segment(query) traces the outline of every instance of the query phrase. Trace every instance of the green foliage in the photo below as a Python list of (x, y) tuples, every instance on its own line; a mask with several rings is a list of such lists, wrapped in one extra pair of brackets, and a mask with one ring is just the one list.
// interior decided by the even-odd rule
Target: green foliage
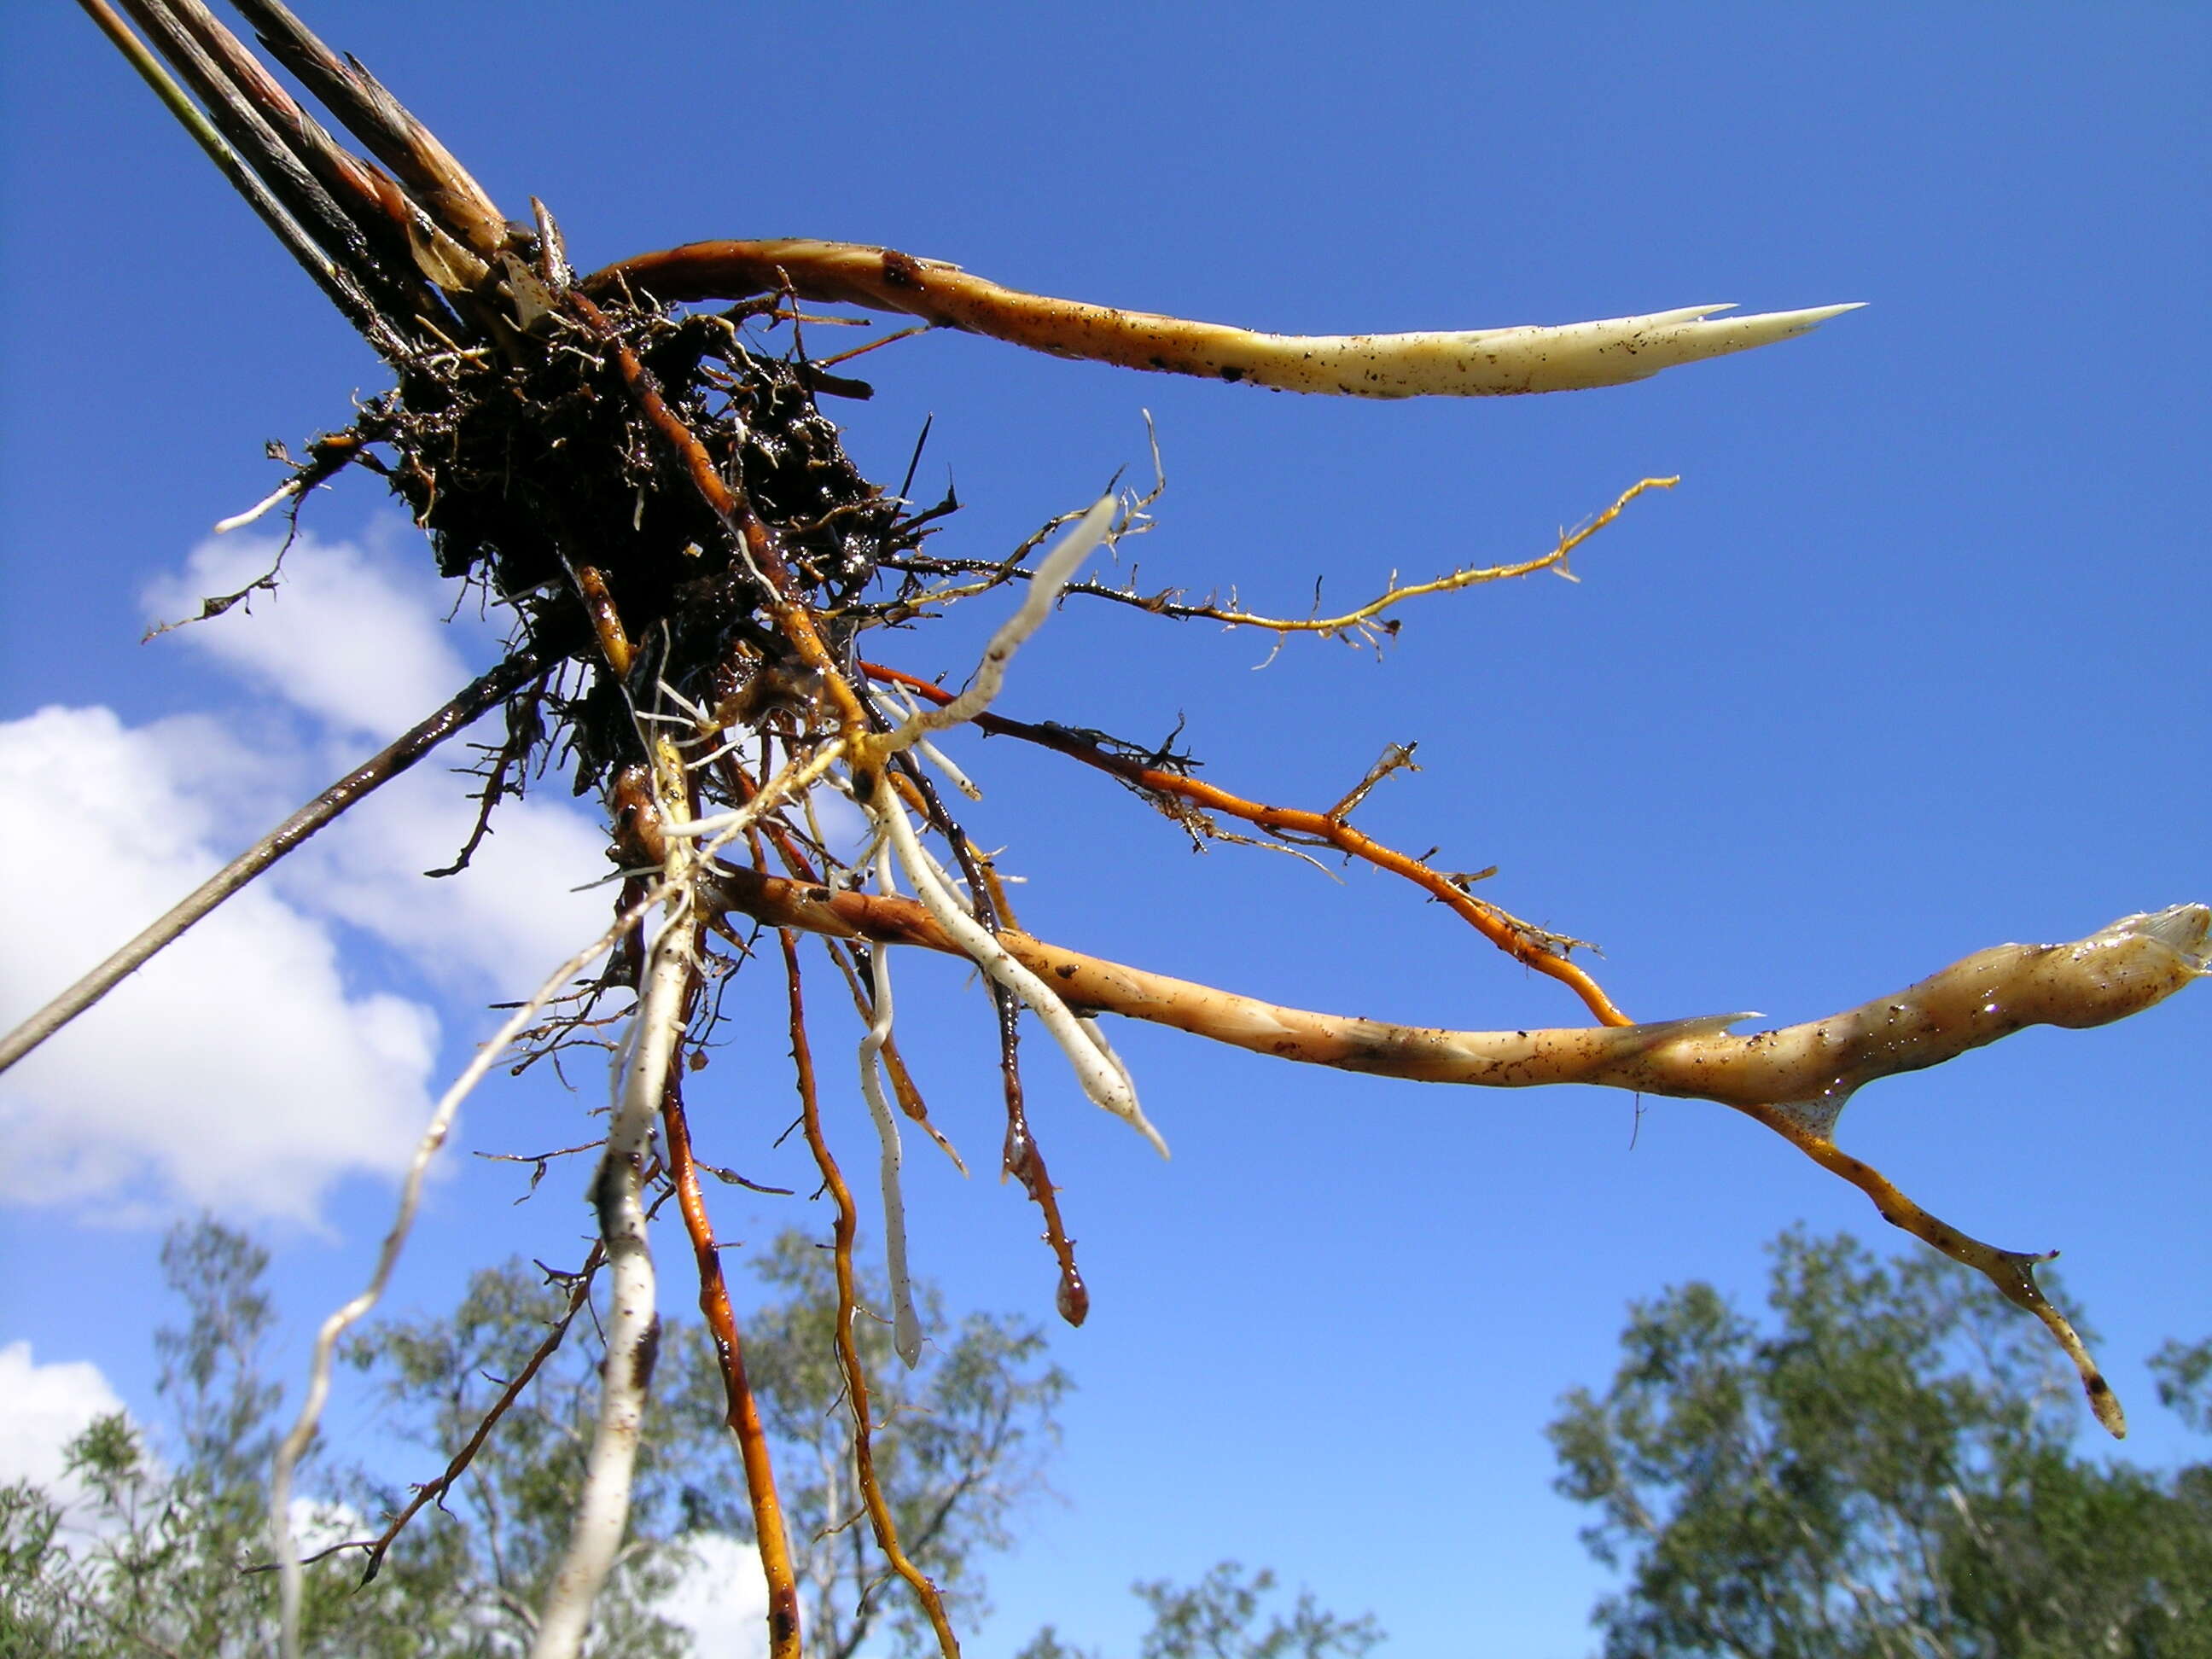
[(2158, 1376), (2160, 1400), (2191, 1427), (2202, 1432), (2212, 1432), (2212, 1338), (2188, 1346), (2170, 1340), (2151, 1358), (2150, 1366)]
[(70, 1565), (56, 1540), (61, 1517), (59, 1507), (28, 1480), (20, 1480), (0, 1489), (0, 1659), (26, 1659), (70, 1650)]
[(1178, 1589), (1162, 1580), (1137, 1585), (1134, 1592), (1152, 1607), (1155, 1623), (1140, 1644), (1140, 1659), (1330, 1659), (1330, 1655), (1358, 1659), (1381, 1641), (1382, 1633), (1370, 1614), (1348, 1622), (1318, 1608), (1311, 1592), (1302, 1590), (1288, 1620), (1272, 1614), (1264, 1630), (1255, 1630), (1261, 1600), (1275, 1583), (1273, 1572), (1263, 1569), (1247, 1577), (1238, 1563), (1218, 1563), (1197, 1585)]
[[(166, 1465), (124, 1415), (96, 1420), (68, 1449), (71, 1504), (24, 1482), (0, 1490), (0, 1659), (177, 1655), (217, 1659), (272, 1650), (275, 1602), (263, 1493), (282, 1396), (261, 1364), (276, 1316), (263, 1286), (266, 1252), (208, 1219), (171, 1234), (161, 1262), (189, 1319), (156, 1334), (161, 1394), (175, 1421)], [(412, 1490), (383, 1473), (323, 1471), (315, 1482), (331, 1497), (295, 1518), (311, 1551), (353, 1541), (310, 1566), (302, 1631), (307, 1652), (331, 1659), (509, 1659), (526, 1651), (579, 1493), (597, 1405), (603, 1348), (588, 1309), (578, 1315), (459, 1480), (410, 1522), (365, 1583), (359, 1541), (404, 1505)], [(1037, 1328), (975, 1314), (953, 1324), (928, 1286), (919, 1287), (934, 1339), (914, 1370), (897, 1364), (876, 1290), (865, 1283), (854, 1334), (871, 1379), (873, 1462), (907, 1553), (971, 1619), (984, 1604), (980, 1554), (1010, 1543), (1013, 1508), (1038, 1486), (1069, 1378), (1045, 1361)], [(933, 1648), (927, 1623), (885, 1571), (853, 1480), (853, 1422), (833, 1350), (837, 1298), (829, 1252), (790, 1232), (754, 1263), (775, 1298), (745, 1320), (748, 1372), (771, 1440), (806, 1613), (807, 1651), (823, 1659)], [(751, 1522), (713, 1351), (698, 1325), (670, 1322), (637, 1460), (628, 1541), (596, 1613), (588, 1651), (627, 1659), (681, 1659), (690, 1635), (658, 1611), (708, 1535), (750, 1539)], [(386, 1433), (422, 1454), (413, 1479), (441, 1469), (569, 1313), (573, 1281), (517, 1261), (477, 1273), (453, 1313), (373, 1325), (345, 1352), (368, 1381)], [(1302, 1593), (1287, 1614), (1261, 1613), (1273, 1576), (1224, 1562), (1194, 1587), (1135, 1586), (1155, 1615), (1141, 1659), (1359, 1659), (1381, 1637), (1371, 1619), (1338, 1620)], [(1082, 1659), (1047, 1630), (1023, 1659)]]
[[(0, 1494), (0, 1656), (66, 1654), (95, 1659), (174, 1652), (216, 1659), (266, 1652), (273, 1628), (274, 1582), (242, 1571), (262, 1554), (266, 1516), (262, 1487), (278, 1392), (263, 1378), (261, 1359), (274, 1316), (258, 1286), (267, 1255), (238, 1235), (208, 1223), (173, 1234), (161, 1257), (168, 1284), (191, 1315), (185, 1328), (156, 1332), (161, 1391), (176, 1419), (178, 1465), (167, 1469), (151, 1453), (141, 1431), (121, 1413), (96, 1419), (66, 1448), (67, 1479), (83, 1496), (66, 1511), (54, 1497), (21, 1483)], [(307, 1609), (311, 1624), (326, 1624), (335, 1597), (319, 1586)]]
[[(95, 1421), (68, 1449), (70, 1477), (82, 1498), (69, 1505), (24, 1482), (0, 1491), (0, 1659), (178, 1653), (214, 1659), (270, 1650), (275, 1577), (250, 1570), (268, 1558), (264, 1491), (282, 1395), (260, 1364), (275, 1316), (262, 1284), (267, 1254), (217, 1223), (173, 1231), (161, 1261), (188, 1320), (156, 1335), (162, 1395), (175, 1421), (166, 1465), (122, 1415)], [(585, 1310), (442, 1501), (417, 1513), (365, 1585), (356, 1548), (311, 1566), (303, 1634), (310, 1653), (377, 1659), (495, 1659), (523, 1652), (567, 1536), (597, 1409), (602, 1344)], [(875, 1463), (908, 1553), (942, 1584), (981, 1605), (980, 1551), (1008, 1542), (1007, 1516), (1037, 1480), (1068, 1378), (1042, 1362), (1042, 1334), (1027, 1325), (974, 1315), (952, 1327), (929, 1293), (934, 1342), (912, 1373), (896, 1364), (885, 1328), (864, 1311), (854, 1332), (875, 1387)], [(871, 1633), (911, 1651), (927, 1631), (884, 1574), (850, 1480), (851, 1425), (832, 1352), (836, 1298), (827, 1254), (793, 1233), (764, 1251), (757, 1269), (780, 1298), (746, 1321), (749, 1369), (784, 1475), (782, 1496), (809, 1604), (809, 1653), (849, 1656)], [(751, 1523), (711, 1346), (699, 1325), (670, 1321), (638, 1456), (628, 1543), (595, 1613), (592, 1653), (670, 1659), (690, 1652), (690, 1634), (656, 1611), (692, 1559), (690, 1540), (710, 1534), (750, 1538)], [(518, 1261), (477, 1273), (453, 1313), (371, 1326), (345, 1355), (368, 1379), (386, 1433), (422, 1454), (410, 1480), (440, 1470), (569, 1310), (569, 1282)], [(386, 1473), (323, 1471), (319, 1485), (331, 1498), (296, 1519), (311, 1550), (376, 1532), (411, 1490)]]
[[(1039, 1458), (1057, 1436), (1052, 1414), (1070, 1383), (1057, 1368), (1040, 1367), (1042, 1334), (1017, 1322), (975, 1315), (951, 1328), (934, 1294), (924, 1293), (935, 1340), (911, 1373), (895, 1360), (887, 1328), (864, 1310), (885, 1303), (864, 1281), (854, 1334), (873, 1389), (875, 1466), (908, 1555), (971, 1613), (983, 1599), (976, 1553), (1007, 1542), (1006, 1515), (1037, 1482)], [(757, 1258), (756, 1270), (779, 1297), (744, 1320), (746, 1366), (766, 1430), (776, 1443), (779, 1488), (804, 1595), (809, 1652), (841, 1659), (886, 1630), (900, 1653), (923, 1646), (928, 1626), (886, 1572), (852, 1481), (850, 1419), (835, 1357), (836, 1285), (828, 1253), (794, 1231), (778, 1239)], [(559, 1559), (588, 1449), (603, 1352), (595, 1327), (581, 1317), (441, 1508), (424, 1510), (402, 1534), (377, 1583), (398, 1588), (448, 1644), (469, 1630), (501, 1630), (520, 1644)], [(698, 1324), (667, 1323), (634, 1480), (629, 1545), (595, 1613), (593, 1642), (601, 1651), (647, 1656), (685, 1652), (687, 1636), (653, 1610), (690, 1561), (687, 1538), (718, 1534), (750, 1540), (752, 1522), (712, 1347)], [(520, 1261), (477, 1273), (461, 1305), (446, 1317), (384, 1323), (353, 1346), (349, 1358), (375, 1378), (392, 1426), (438, 1462), (463, 1441), (568, 1307), (568, 1288)], [(388, 1482), (364, 1482), (362, 1507), (374, 1515), (396, 1511), (406, 1492)]]
[[(523, 1651), (565, 1544), (596, 1415), (602, 1347), (587, 1312), (501, 1419), (477, 1459), (441, 1502), (416, 1514), (356, 1603), (380, 1602), (386, 1623), (408, 1633), (387, 1635), (386, 1653), (494, 1655)], [(380, 1322), (348, 1348), (346, 1358), (372, 1378), (388, 1431), (422, 1449), (420, 1477), (434, 1471), (466, 1440), (569, 1307), (568, 1285), (517, 1259), (473, 1275), (460, 1304), (448, 1316)], [(693, 1444), (665, 1413), (648, 1412), (640, 1441), (628, 1544), (594, 1613), (593, 1651), (672, 1659), (688, 1652), (688, 1634), (653, 1610), (687, 1565), (685, 1490), (695, 1481), (713, 1483), (732, 1461), (714, 1438)], [(404, 1506), (409, 1489), (381, 1475), (356, 1474), (349, 1492), (362, 1513), (383, 1520)], [(343, 1557), (320, 1567), (324, 1575), (358, 1576), (353, 1562)]]
[[(1224, 1560), (1193, 1586), (1177, 1587), (1164, 1580), (1137, 1583), (1132, 1590), (1151, 1607), (1154, 1621), (1139, 1644), (1139, 1659), (1360, 1659), (1384, 1637), (1370, 1613), (1347, 1620), (1320, 1608), (1311, 1592), (1302, 1589), (1288, 1618), (1271, 1612), (1263, 1628), (1259, 1623), (1263, 1601), (1275, 1586), (1274, 1573), (1264, 1568), (1249, 1574), (1238, 1562)], [(1016, 1659), (1091, 1659), (1061, 1641), (1053, 1626), (1045, 1627), (1023, 1648)]]
[[(2212, 1656), (2212, 1467), (2197, 1466), (2166, 1479), (2073, 1455), (2079, 1408), (2072, 1377), (2047, 1354), (2033, 1322), (1954, 1265), (1931, 1256), (1885, 1263), (1845, 1237), (1818, 1241), (1793, 1230), (1773, 1246), (1771, 1329), (1756, 1326), (1703, 1283), (1633, 1308), (1613, 1385), (1601, 1398), (1575, 1389), (1549, 1431), (1563, 1468), (1558, 1489), (1599, 1511), (1583, 1539), (1598, 1559), (1628, 1574), (1627, 1588), (1595, 1609), (1608, 1657), (1725, 1655), (1756, 1659), (2057, 1659), (2069, 1655)], [(2212, 1365), (2179, 1350), (2164, 1360), (2170, 1399), (2185, 1404)]]

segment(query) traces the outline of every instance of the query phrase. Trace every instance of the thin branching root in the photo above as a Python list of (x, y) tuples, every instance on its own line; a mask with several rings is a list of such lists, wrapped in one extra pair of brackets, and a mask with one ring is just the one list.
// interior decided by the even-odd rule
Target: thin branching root
[[(394, 375), (225, 529), (301, 502), (344, 466), (380, 475), (428, 534), (441, 573), (476, 584), (512, 621), (505, 659), (362, 769), (348, 775), (0, 1046), (0, 1067), (20, 1058), (275, 859), (480, 715), (503, 711), (505, 736), (478, 749), (476, 824), (444, 875), (464, 866), (500, 809), (556, 768), (606, 810), (613, 913), (607, 930), (524, 1000), (436, 1108), (370, 1285), (325, 1324), (305, 1409), (278, 1456), (270, 1510), (289, 1654), (298, 1652), (301, 1571), (288, 1521), (292, 1474), (319, 1421), (337, 1340), (380, 1295), (460, 1098), (492, 1067), (599, 1049), (612, 1054), (611, 1115), (587, 1188), (599, 1232), (569, 1315), (599, 1285), (607, 1352), (601, 1414), (567, 1554), (536, 1626), (538, 1659), (583, 1651), (597, 1592), (620, 1553), (639, 1425), (652, 1404), (655, 1209), (678, 1203), (715, 1343), (769, 1592), (770, 1652), (799, 1659), (804, 1640), (783, 1516), (700, 1181), (680, 1084), (710, 1039), (728, 977), (781, 948), (805, 1135), (835, 1209), (838, 1367), (855, 1431), (857, 1487), (881, 1559), (919, 1601), (947, 1656), (958, 1648), (928, 1572), (904, 1551), (870, 1466), (870, 1395), (851, 1322), (880, 1316), (909, 1364), (927, 1340), (908, 1285), (901, 1117), (953, 1157), (899, 1050), (891, 956), (902, 945), (951, 956), (980, 971), (998, 1046), (1006, 1125), (1000, 1165), (1038, 1207), (1064, 1318), (1080, 1324), (1091, 1300), (1024, 1091), (1021, 1036), (1042, 1028), (1087, 1097), (1165, 1152), (1100, 1017), (1138, 1018), (1269, 1055), (1389, 1076), (1504, 1087), (1577, 1082), (1718, 1101), (1748, 1114), (1873, 1198), (1884, 1217), (1984, 1273), (2045, 1321), (2081, 1366), (2100, 1417), (2118, 1433), (2120, 1412), (2072, 1331), (2034, 1287), (2034, 1255), (1993, 1249), (1936, 1220), (1832, 1139), (1844, 1102), (1869, 1080), (1942, 1061), (2028, 1024), (2096, 1025), (2146, 1007), (2204, 973), (2208, 912), (2196, 905), (2126, 919), (2072, 945), (1985, 951), (1897, 994), (1820, 1022), (1736, 1036), (1737, 1015), (1634, 1024), (1575, 958), (1581, 943), (1526, 923), (1472, 890), (1480, 877), (1385, 846), (1352, 822), (1370, 793), (1413, 764), (1409, 732), (1328, 806), (1282, 808), (1200, 780), (1180, 733), (1151, 744), (1000, 712), (1018, 655), (1075, 594), (1134, 605), (1159, 617), (1380, 644), (1412, 603), (1552, 569), (1667, 477), (1645, 478), (1551, 549), (1401, 583), (1348, 610), (1286, 617), (1102, 581), (1085, 569), (1098, 550), (1146, 527), (1158, 495), (1109, 490), (1003, 557), (932, 546), (957, 502), (917, 506), (861, 476), (819, 402), (870, 390), (799, 349), (800, 304), (852, 303), (1066, 356), (1294, 391), (1384, 397), (1520, 393), (1611, 385), (1796, 335), (1847, 307), (1724, 319), (1715, 306), (1557, 327), (1296, 338), (1042, 297), (887, 249), (811, 240), (704, 242), (624, 260), (579, 280), (544, 204), (511, 217), (358, 62), (331, 52), (276, 0), (234, 1), (297, 94), (197, 0), (80, 1)], [(1039, 745), (1116, 781), (1199, 841), (1243, 842), (1385, 871), (1574, 997), (1595, 1024), (1553, 1030), (1435, 1031), (1283, 1008), (1046, 944), (1018, 926), (1001, 875), (949, 808), (989, 786), (954, 767), (937, 739), (962, 726)], [(861, 1207), (840, 1171), (811, 1057), (798, 941), (820, 938), (851, 996), (850, 1053), (872, 1136), (891, 1305), (869, 1311), (854, 1301)], [(982, 653), (950, 682), (864, 657), (862, 640), (972, 599), (1011, 605)], [(818, 805), (834, 791), (857, 806), (869, 834), (857, 850), (823, 833)], [(377, 1569), (407, 1514), (341, 1550)], [(453, 1486), (514, 1391), (414, 1506)], [(311, 97), (358, 151), (307, 111)]]

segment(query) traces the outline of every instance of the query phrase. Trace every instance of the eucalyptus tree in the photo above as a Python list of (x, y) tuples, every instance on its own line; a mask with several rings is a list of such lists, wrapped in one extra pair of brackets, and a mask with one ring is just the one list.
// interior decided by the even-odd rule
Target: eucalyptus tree
[[(1632, 1310), (1615, 1376), (1602, 1394), (1575, 1389), (1550, 1431), (1562, 1468), (1558, 1489), (1596, 1512), (1583, 1537), (1596, 1559), (1626, 1575), (1623, 1589), (1595, 1608), (1607, 1656), (1798, 1659), (2048, 1659), (2106, 1653), (2182, 1656), (2212, 1653), (2212, 1462), (2160, 1474), (2077, 1455), (2080, 1408), (2063, 1373), (2018, 1310), (1981, 1296), (1966, 1273), (1935, 1257), (1883, 1261), (1847, 1236), (1820, 1240), (1792, 1230), (1773, 1244), (1768, 1320), (1753, 1319), (1702, 1282), (1677, 1286)], [(2170, 1347), (2160, 1360), (2169, 1403), (2202, 1416), (2203, 1349)]]
[[(309, 1575), (301, 1638), (310, 1652), (410, 1659), (489, 1659), (527, 1651), (585, 1476), (606, 1346), (586, 1310), (590, 1277), (554, 1273), (520, 1260), (478, 1271), (452, 1310), (377, 1321), (349, 1343), (344, 1358), (368, 1382), (386, 1452), (374, 1468), (315, 1464), (298, 1522), (320, 1570)], [(167, 1423), (143, 1426), (119, 1414), (95, 1420), (69, 1447), (70, 1480), (54, 1492), (24, 1482), (0, 1492), (0, 1655), (264, 1654), (277, 1630), (262, 1495), (283, 1390), (267, 1376), (265, 1353), (276, 1319), (264, 1284), (265, 1249), (207, 1218), (172, 1232), (162, 1259), (186, 1319), (156, 1334)], [(914, 1558), (971, 1612), (987, 1606), (981, 1554), (1007, 1541), (1009, 1519), (1041, 1486), (1069, 1378), (1044, 1358), (1042, 1333), (1026, 1322), (974, 1313), (950, 1321), (933, 1287), (921, 1293), (944, 1336), (915, 1370), (886, 1366), (874, 1468)], [(906, 1653), (927, 1641), (909, 1604), (882, 1596), (850, 1473), (851, 1420), (839, 1410), (828, 1331), (837, 1312), (827, 1251), (792, 1232), (759, 1257), (767, 1298), (754, 1314), (755, 1382), (769, 1436), (797, 1479), (786, 1484), (787, 1510), (820, 1650), (849, 1656), (873, 1635)], [(752, 1522), (724, 1417), (718, 1363), (702, 1326), (671, 1320), (660, 1335), (666, 1404), (642, 1430), (624, 1548), (597, 1603), (592, 1652), (677, 1659), (695, 1650), (671, 1601), (720, 1540), (750, 1540)], [(890, 1358), (890, 1331), (871, 1322), (860, 1338), (871, 1363)]]

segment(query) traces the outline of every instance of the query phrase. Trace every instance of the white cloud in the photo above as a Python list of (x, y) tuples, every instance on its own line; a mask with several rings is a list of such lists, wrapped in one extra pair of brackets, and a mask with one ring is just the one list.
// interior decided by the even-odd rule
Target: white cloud
[[(428, 1111), (424, 1087), (435, 1051), (436, 1021), (427, 1009), (388, 994), (349, 991), (329, 929), (258, 886), (240, 894), (0, 1080), (0, 1123), (11, 1154), (0, 1166), (0, 1196), (21, 1204), (80, 1203), (97, 1197), (143, 1203), (151, 1194), (222, 1207), (226, 1213), (312, 1218), (323, 1188), (341, 1173), (398, 1168)], [(221, 862), (204, 839), (214, 789), (244, 763), (205, 723), (190, 720), (129, 730), (110, 710), (51, 708), (0, 726), (0, 908), (11, 920), (0, 939), (0, 1018), (19, 1018), (175, 902)]]
[(339, 1501), (294, 1497), (288, 1509), (295, 1544), (302, 1556), (310, 1557), (349, 1540), (373, 1534), (381, 1528), (371, 1525), (363, 1511), (353, 1504)]
[[(582, 815), (551, 800), (504, 804), (471, 870), (437, 882), (420, 872), (449, 863), (473, 822), (473, 806), (442, 753), (390, 785), (208, 918), (51, 1042), (0, 1078), (0, 1126), (11, 1155), (0, 1167), (0, 1202), (104, 1204), (106, 1217), (134, 1217), (184, 1203), (312, 1222), (332, 1181), (400, 1167), (426, 1117), (440, 1023), (422, 1004), (366, 984), (341, 953), (344, 924), (407, 953), (437, 983), (477, 1003), (523, 990), (601, 926), (607, 896), (568, 890), (606, 872), (599, 838)], [(448, 698), (470, 674), (443, 622), (451, 596), (427, 571), (303, 538), (289, 556), (278, 594), (165, 638), (280, 696), (308, 725), (250, 708), (231, 729), (195, 715), (133, 728), (111, 709), (48, 708), (0, 729), (0, 1029), (25, 1015), (173, 904), (289, 805)], [(194, 611), (198, 596), (237, 588), (268, 567), (273, 542), (204, 544), (184, 574), (154, 585), (149, 609), (173, 617)]]
[(36, 1364), (28, 1341), (17, 1341), (0, 1347), (0, 1486), (26, 1479), (66, 1501), (69, 1494), (62, 1491), (65, 1445), (96, 1418), (123, 1410), (123, 1403), (96, 1365), (82, 1361)]
[(386, 787), (344, 821), (343, 831), (312, 842), (285, 876), (288, 893), (312, 888), (317, 906), (408, 954), (443, 983), (473, 998), (520, 994), (607, 924), (609, 890), (570, 890), (610, 872), (604, 834), (576, 811), (535, 799), (502, 801), (468, 868), (454, 876), (428, 880), (422, 872), (451, 864), (475, 821), (476, 804), (466, 796), (477, 786), (432, 762)]
[[(513, 993), (541, 975), (604, 926), (605, 895), (574, 895), (568, 890), (606, 872), (603, 836), (578, 811), (541, 798), (503, 802), (467, 872), (430, 881), (422, 872), (450, 865), (475, 822), (474, 785), (449, 769), (470, 757), (459, 740), (389, 784), (279, 869), (277, 882), (293, 901), (360, 927), (411, 957), (447, 987), (473, 997)], [(252, 679), (325, 726), (316, 772), (325, 781), (358, 760), (362, 734), (382, 744), (439, 706), (471, 677), (445, 618), (453, 607), (453, 586), (435, 577), (418, 544), (366, 550), (352, 543), (325, 544), (303, 534), (287, 555), (276, 592), (172, 635), (179, 644)], [(145, 596), (149, 616), (191, 614), (202, 595), (235, 591), (270, 566), (280, 543), (273, 538), (203, 542), (181, 574), (153, 583)]]
[(696, 1560), (659, 1606), (662, 1615), (694, 1632), (696, 1650), (731, 1659), (764, 1659), (769, 1650), (766, 1626), (767, 1594), (757, 1554), (753, 1546), (720, 1534), (700, 1534), (685, 1539)]
[[(426, 574), (413, 579), (396, 559), (377, 562), (353, 543), (324, 544), (303, 532), (285, 557), (276, 592), (259, 594), (220, 617), (192, 624), (174, 636), (344, 734), (367, 734), (386, 743), (446, 701), (471, 674), (439, 625), (441, 590)], [(241, 590), (274, 564), (282, 538), (248, 536), (208, 540), (192, 550), (184, 572), (153, 581), (143, 596), (149, 620), (172, 621), (198, 614), (201, 599)]]

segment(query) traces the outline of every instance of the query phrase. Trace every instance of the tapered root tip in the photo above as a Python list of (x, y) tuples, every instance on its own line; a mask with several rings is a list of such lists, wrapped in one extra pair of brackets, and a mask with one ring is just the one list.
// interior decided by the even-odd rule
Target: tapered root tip
[(1533, 325), (1455, 333), (1364, 336), (1328, 340), (1280, 339), (1281, 362), (1254, 362), (1250, 378), (1286, 389), (1384, 397), (1425, 395), (1489, 395), (1558, 392), (1626, 384), (1648, 378), (1669, 368), (1744, 351), (1794, 337), (1858, 306), (1853, 303), (1744, 316), (1723, 315), (1734, 307), (1717, 303), (1562, 325)]
[(2208, 951), (2208, 941), (2212, 941), (2212, 908), (2200, 903), (2183, 903), (2156, 912), (2128, 917), (2114, 924), (2111, 932), (2130, 932), (2159, 943), (2182, 957), (2194, 974), (2203, 975), (2212, 969), (2212, 951)]
[(1692, 307), (1651, 319), (1654, 326), (1642, 349), (1667, 360), (1655, 368), (1723, 356), (1772, 343), (1810, 331), (1826, 320), (1865, 306), (1862, 301), (1789, 311), (1735, 316), (1719, 314), (1735, 310), (1731, 304)]

